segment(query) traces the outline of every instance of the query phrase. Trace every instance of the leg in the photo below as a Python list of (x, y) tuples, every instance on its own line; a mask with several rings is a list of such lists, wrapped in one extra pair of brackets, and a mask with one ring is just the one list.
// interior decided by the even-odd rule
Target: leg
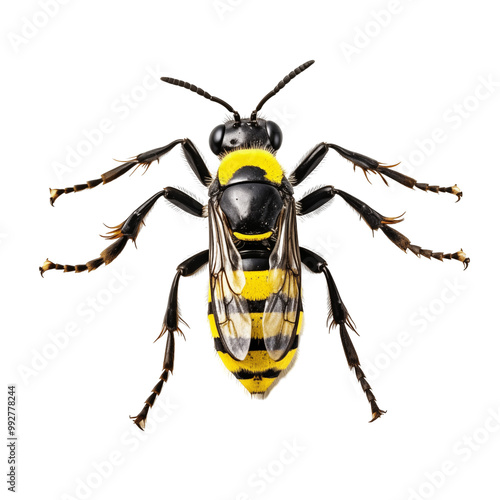
[(453, 194), (457, 196), (457, 201), (459, 201), (463, 194), (456, 184), (451, 187), (430, 186), (425, 183), (419, 183), (414, 179), (391, 169), (394, 165), (384, 165), (373, 159), (363, 155), (348, 150), (334, 144), (324, 143), (319, 144), (303, 158), (290, 177), (290, 181), (293, 186), (300, 184), (319, 164), (326, 155), (329, 148), (333, 149), (343, 157), (352, 163), (354, 167), (361, 167), (368, 181), (367, 173), (378, 173), (387, 186), (387, 182), (383, 176), (388, 177), (405, 186), (411, 188), (416, 187), (421, 190), (435, 192), (444, 192)]
[(378, 407), (376, 400), (361, 368), (358, 356), (347, 331), (347, 326), (356, 333), (355, 328), (346, 308), (341, 299), (334, 281), (328, 269), (326, 261), (313, 252), (301, 247), (300, 250), (302, 263), (313, 272), (318, 274), (322, 273), (324, 274), (328, 285), (330, 309), (328, 319), (330, 323), (329, 328), (339, 326), (341, 340), (346, 358), (350, 369), (354, 369), (358, 380), (371, 406), (372, 416), (371, 422), (377, 419), (385, 412)]
[(47, 259), (39, 269), (43, 278), (44, 272), (51, 269), (62, 270), (65, 272), (72, 272), (93, 271), (102, 265), (111, 263), (124, 249), (129, 239), (135, 243), (140, 230), (144, 224), (144, 220), (159, 198), (164, 197), (172, 203), (192, 215), (199, 217), (204, 217), (203, 206), (198, 202), (183, 192), (171, 187), (168, 187), (156, 194), (138, 208), (122, 223), (116, 226), (110, 228), (111, 230), (105, 238), (110, 240), (115, 239), (118, 240), (101, 252), (100, 257), (80, 265), (68, 265), (56, 264)]
[(333, 188), (333, 186), (327, 186), (316, 190), (299, 201), (300, 210), (298, 215), (305, 215), (316, 210), (332, 199), (336, 195), (340, 196), (354, 209), (373, 231), (381, 229), (384, 233), (393, 243), (404, 251), (410, 249), (414, 254), (418, 256), (422, 255), (430, 259), (431, 257), (442, 261), (444, 259), (461, 261), (464, 265), (465, 270), (468, 266), (470, 260), (462, 250), (454, 253), (433, 252), (432, 250), (423, 249), (419, 246), (411, 244), (410, 240), (405, 236), (389, 226), (398, 223), (402, 221), (401, 216), (397, 217), (384, 217), (363, 202), (347, 193)]
[(136, 425), (143, 431), (145, 428), (146, 420), (149, 409), (153, 406), (156, 398), (160, 393), (164, 382), (167, 382), (169, 373), (173, 373), (174, 361), (174, 332), (178, 331), (183, 334), (179, 327), (179, 322), (183, 322), (179, 315), (178, 300), (178, 290), (179, 280), (181, 276), (189, 276), (195, 273), (208, 262), (208, 249), (191, 257), (182, 263), (177, 268), (177, 272), (172, 284), (162, 328), (159, 338), (168, 332), (163, 366), (163, 370), (160, 376), (160, 380), (152, 390), (151, 394), (145, 402), (145, 406), (137, 416), (131, 417)]
[(130, 161), (126, 162), (115, 168), (101, 175), (100, 179), (91, 180), (84, 184), (80, 184), (62, 189), (50, 189), (50, 202), (52, 206), (57, 198), (62, 194), (80, 191), (93, 188), (99, 185), (108, 183), (116, 179), (124, 174), (134, 167), (144, 166), (146, 172), (152, 162), (157, 161), (177, 145), (181, 144), (185, 156), (191, 168), (202, 184), (208, 187), (211, 181), (211, 175), (207, 167), (200, 154), (190, 139), (178, 139), (163, 147), (154, 149), (138, 155)]

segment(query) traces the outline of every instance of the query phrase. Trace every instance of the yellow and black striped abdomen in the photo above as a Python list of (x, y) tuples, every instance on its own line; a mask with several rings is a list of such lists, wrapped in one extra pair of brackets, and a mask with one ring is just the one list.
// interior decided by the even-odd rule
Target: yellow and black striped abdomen
[(276, 380), (280, 373), (289, 366), (296, 353), (302, 320), (302, 309), (299, 313), (299, 320), (297, 328), (297, 335), (291, 348), (284, 358), (279, 361), (275, 361), (270, 358), (265, 348), (262, 324), (265, 304), (271, 289), (268, 279), (269, 271), (264, 269), (257, 271), (244, 271), (246, 282), (242, 292), (243, 297), (247, 300), (252, 321), (252, 329), (250, 347), (249, 352), (243, 361), (236, 360), (227, 353), (219, 336), (212, 310), (211, 298), (209, 294), (209, 321), (216, 349), (222, 361), (227, 368), (244, 386), (252, 394), (264, 394)]

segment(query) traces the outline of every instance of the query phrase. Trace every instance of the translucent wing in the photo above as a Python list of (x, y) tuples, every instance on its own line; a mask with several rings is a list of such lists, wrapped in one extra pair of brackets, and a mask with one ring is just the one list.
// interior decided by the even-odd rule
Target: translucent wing
[(289, 351), (296, 337), (301, 307), (301, 265), (297, 234), (295, 203), (291, 197), (285, 201), (279, 221), (279, 226), (276, 244), (270, 256), (269, 269), (270, 294), (265, 304), (263, 319), (263, 336), (267, 352), (273, 361), (278, 361), (284, 358)]
[(224, 216), (217, 203), (211, 200), (208, 205), (209, 215), (210, 251), (209, 249), (210, 286), (212, 309), (220, 338), (227, 352), (235, 359), (240, 361), (245, 359), (250, 347), (252, 324), (247, 301), (241, 294), (245, 284), (245, 276), (243, 270), (241, 258), (233, 242), (231, 233), (227, 226)]

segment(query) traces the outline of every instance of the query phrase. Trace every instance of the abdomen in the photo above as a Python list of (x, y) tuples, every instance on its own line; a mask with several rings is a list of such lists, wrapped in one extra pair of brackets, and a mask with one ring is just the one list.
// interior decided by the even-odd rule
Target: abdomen
[(262, 324), (263, 313), (266, 300), (270, 293), (270, 287), (268, 280), (267, 258), (243, 258), (243, 264), (246, 283), (242, 291), (243, 297), (247, 300), (252, 321), (252, 328), (250, 348), (248, 353), (243, 361), (235, 360), (227, 353), (219, 336), (212, 311), (211, 300), (209, 295), (209, 319), (211, 331), (214, 338), (215, 346), (219, 356), (226, 367), (243, 385), (252, 394), (264, 394), (277, 379), (282, 372), (288, 368), (296, 353), (302, 321), (302, 310), (300, 310), (296, 337), (294, 343), (289, 351), (283, 359), (279, 361), (272, 360), (267, 353), (264, 343)]

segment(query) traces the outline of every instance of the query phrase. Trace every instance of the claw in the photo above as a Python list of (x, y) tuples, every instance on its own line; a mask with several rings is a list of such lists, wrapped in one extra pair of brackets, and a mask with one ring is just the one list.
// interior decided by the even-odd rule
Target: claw
[(383, 410), (378, 410), (378, 412), (376, 412), (372, 413), (372, 419), (368, 422), (370, 423), (374, 422), (376, 420), (382, 416), (382, 415), (387, 412)]
[(458, 187), (456, 183), (455, 185), (451, 187), (451, 194), (453, 194), (457, 196), (457, 198), (456, 202), (460, 201), (461, 197), (462, 199), (463, 194), (459, 187)]
[(44, 272), (49, 271), (47, 270), (53, 269), (55, 268), (55, 264), (49, 260), (48, 261), (48, 257), (41, 267), (39, 267), (39, 270), (42, 277), (43, 277)]
[(386, 411), (379, 408), (375, 400), (374, 399), (369, 403), (371, 404), (372, 414), (372, 420), (370, 420), (370, 423), (376, 420), (386, 413)]
[(59, 196), (64, 193), (64, 190), (62, 189), (55, 189), (49, 188), (50, 192), (50, 202), (51, 206), (54, 206), (54, 203)]
[(148, 406), (145, 406), (141, 412), (137, 415), (135, 416), (131, 416), (128, 418), (132, 419), (139, 429), (143, 431), (145, 430), (146, 419), (149, 408)]
[(470, 262), (470, 258), (468, 258), (462, 248), (461, 250), (457, 252), (452, 255), (452, 258), (457, 260), (463, 263), (464, 265), (464, 270), (466, 270), (467, 269)]

